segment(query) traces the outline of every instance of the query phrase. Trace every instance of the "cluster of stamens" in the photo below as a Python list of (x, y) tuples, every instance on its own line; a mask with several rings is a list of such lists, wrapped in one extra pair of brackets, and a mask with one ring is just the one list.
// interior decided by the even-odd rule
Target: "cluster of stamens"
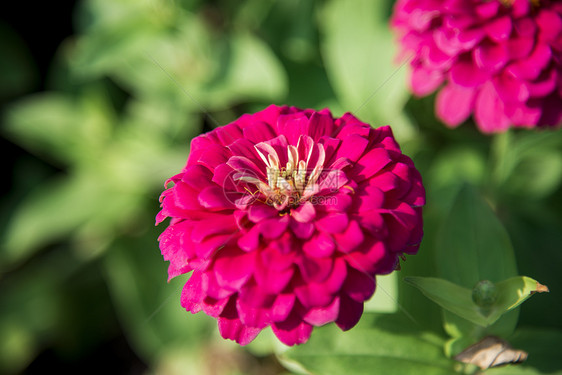
[(283, 167), (276, 150), (270, 145), (263, 142), (254, 146), (259, 156), (266, 166), (266, 173), (267, 183), (254, 176), (250, 176), (246, 174), (238, 174), (235, 179), (253, 184), (257, 187), (257, 191), (251, 192), (254, 196), (259, 195), (258, 199), (262, 199), (266, 203), (274, 207), (280, 211), (298, 206), (318, 191), (317, 181), (322, 171), (325, 158), (325, 152), (324, 147), (320, 144), (315, 145), (318, 151), (318, 157), (316, 161), (316, 165), (309, 172), (309, 167), (314, 147), (310, 147), (306, 160), (300, 160), (299, 155), (299, 146), (287, 145), (287, 163)]

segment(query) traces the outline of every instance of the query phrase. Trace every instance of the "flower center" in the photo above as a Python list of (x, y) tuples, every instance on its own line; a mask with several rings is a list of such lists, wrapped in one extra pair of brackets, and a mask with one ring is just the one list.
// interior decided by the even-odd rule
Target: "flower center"
[(310, 137), (301, 137), (297, 145), (283, 145), (285, 152), (280, 153), (269, 143), (263, 142), (254, 146), (259, 156), (266, 166), (266, 182), (253, 176), (239, 175), (235, 179), (255, 184), (258, 190), (254, 195), (259, 193), (264, 202), (280, 211), (290, 208), (295, 208), (304, 202), (319, 190), (317, 182), (322, 172), (325, 159), (325, 150), (323, 145), (314, 143)]

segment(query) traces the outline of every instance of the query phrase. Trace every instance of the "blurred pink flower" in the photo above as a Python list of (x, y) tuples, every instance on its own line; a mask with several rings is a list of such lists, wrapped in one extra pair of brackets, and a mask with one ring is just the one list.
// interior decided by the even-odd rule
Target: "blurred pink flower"
[(558, 126), (562, 118), (562, 2), (548, 0), (397, 0), (391, 23), (399, 35), (404, 55), (413, 52), (411, 80), (411, 87), (414, 95), (425, 96), (437, 90), (436, 111), (438, 117), (451, 127), (456, 127), (472, 115), (479, 129), (484, 133), (500, 132), (512, 127)]
[(262, 111), (244, 115), (234, 122), (193, 139), (187, 163), (181, 172), (166, 181), (174, 185), (162, 193), (157, 223), (171, 216), (170, 226), (159, 237), (161, 252), (169, 263), (169, 278), (193, 271), (183, 290), (180, 304), (193, 314), (202, 311), (217, 319), (220, 335), (244, 345), (253, 340), (263, 328), (270, 326), (279, 340), (288, 345), (301, 344), (309, 338), (313, 327), (335, 322), (342, 330), (348, 330), (358, 322), (363, 311), (363, 302), (371, 297), (375, 290), (375, 275), (391, 273), (397, 266), (400, 255), (416, 253), (422, 237), (422, 207), (425, 202), (425, 194), (420, 175), (409, 158), (401, 153), (389, 127), (372, 128), (348, 113), (335, 120), (328, 110), (317, 111), (271, 105)]

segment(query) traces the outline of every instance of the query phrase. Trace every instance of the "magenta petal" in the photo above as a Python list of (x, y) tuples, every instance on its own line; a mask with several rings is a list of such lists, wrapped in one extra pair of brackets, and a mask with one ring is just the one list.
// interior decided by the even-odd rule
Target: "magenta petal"
[(324, 232), (320, 232), (304, 243), (303, 247), (303, 251), (309, 256), (314, 257), (328, 257), (332, 255), (335, 249), (334, 241), (330, 235)]
[(237, 243), (240, 248), (245, 251), (252, 251), (257, 249), (259, 245), (260, 235), (260, 227), (254, 226), (247, 232), (242, 235), (238, 238)]
[(260, 253), (260, 260), (266, 269), (275, 272), (279, 270), (283, 270), (290, 267), (294, 264), (294, 260), (296, 255), (293, 251), (288, 252), (284, 252), (277, 247), (282, 247), (284, 245), (278, 246), (280, 241), (276, 239), (276, 242), (269, 247), (261, 250)]
[(448, 69), (453, 59), (448, 55), (439, 49), (432, 41), (426, 48), (421, 49), (420, 56), (423, 61), (426, 68), (434, 70), (443, 70)]
[(506, 43), (507, 50), (509, 55), (510, 59), (517, 60), (521, 59), (528, 56), (531, 52), (535, 44), (535, 40), (533, 36), (525, 36), (519, 37), (509, 39)]
[(347, 273), (347, 277), (342, 289), (350, 298), (358, 302), (363, 302), (369, 299), (374, 293), (376, 284), (375, 277), (371, 275), (364, 272), (359, 271), (352, 267), (348, 267)]
[(511, 34), (512, 26), (511, 18), (508, 16), (503, 16), (485, 24), (484, 28), (488, 36), (494, 41), (499, 42), (506, 40), (509, 36)]
[(411, 77), (411, 84), (412, 90), (416, 95), (420, 96), (424, 96), (429, 94), (436, 90), (444, 81), (444, 76), (442, 72), (438, 70), (432, 70), (421, 67), (417, 67), (413, 69)]
[[(340, 290), (346, 278), (347, 274), (347, 270), (346, 261), (342, 258), (335, 258), (334, 264), (332, 272), (330, 276), (326, 280), (321, 283), (324, 290), (328, 293), (334, 294)], [(316, 306), (327, 305), (326, 304), (317, 304)]]
[(236, 305), (239, 317), (242, 324), (248, 327), (263, 329), (270, 325), (271, 321), (269, 315), (269, 309), (260, 307), (256, 307), (247, 305), (239, 298), (236, 302)]
[(281, 322), (286, 320), (291, 312), (294, 306), (295, 300), (296, 299), (294, 294), (278, 294), (271, 308), (270, 315), (272, 321), (277, 322)]
[(181, 299), (181, 306), (187, 310), (194, 314), (202, 310), (203, 300), (205, 296), (202, 289), (201, 282), (201, 274), (198, 272), (194, 272), (190, 277), (184, 286), (182, 290)]
[(219, 165), (224, 164), (228, 160), (229, 154), (228, 149), (222, 146), (216, 144), (206, 145), (205, 149), (201, 150), (201, 153), (197, 162), (200, 164), (205, 166), (211, 170), (211, 171)]
[(218, 300), (228, 297), (234, 294), (231, 288), (228, 289), (221, 287), (217, 281), (216, 277), (213, 272), (209, 272), (208, 270), (201, 273), (201, 285), (202, 289), (206, 294), (206, 295)]
[(452, 127), (457, 126), (466, 120), (470, 115), (473, 109), (475, 93), (475, 89), (464, 87), (450, 83), (446, 86), (437, 94), (436, 103), (436, 110), (437, 116), (441, 119), (448, 125)]
[(518, 103), (516, 104), (511, 104), (506, 106), (506, 113), (514, 125), (525, 127), (531, 127), (537, 124), (542, 114), (541, 108), (537, 107), (530, 107), (523, 103)]
[(478, 68), (474, 62), (469, 59), (464, 59), (460, 60), (451, 68), (450, 73), (451, 81), (456, 84), (465, 87), (475, 87), (480, 85), (490, 78), (490, 74), (484, 70)]
[(303, 320), (308, 323), (314, 326), (321, 326), (334, 321), (338, 318), (339, 314), (340, 304), (340, 298), (336, 297), (328, 306), (309, 309), (307, 313), (304, 315)]
[(263, 291), (269, 294), (277, 294), (284, 290), (290, 281), (294, 274), (294, 268), (292, 267), (283, 269), (273, 270), (266, 266), (260, 266), (262, 267), (257, 267), (254, 272), (254, 277), (256, 282)]
[(382, 261), (387, 254), (387, 250), (385, 245), (381, 241), (377, 241), (373, 244), (368, 246), (367, 250), (361, 251), (355, 251), (347, 254), (345, 258), (348, 264), (352, 267), (361, 272), (370, 274), (376, 272), (378, 263)]
[(491, 82), (487, 82), (482, 88), (477, 96), (475, 104), (475, 118), (478, 126), (482, 132), (487, 133), (502, 131), (508, 128), (510, 124), (509, 119), (504, 114), (504, 106)]
[(335, 154), (335, 159), (339, 158), (344, 157), (353, 162), (356, 162), (361, 156), (369, 143), (367, 139), (357, 134), (351, 134), (344, 138), (341, 143)]
[(558, 73), (553, 68), (551, 71), (544, 75), (544, 77), (539, 77), (539, 80), (532, 82), (528, 82), (527, 86), (529, 90), (529, 95), (532, 97), (541, 97), (546, 96), (555, 90), (556, 88), (558, 77)]
[(391, 158), (386, 150), (382, 148), (374, 148), (364, 155), (359, 160), (355, 165), (353, 171), (355, 175), (355, 181), (361, 181), (370, 177), (374, 175), (391, 162)]
[(234, 207), (231, 201), (228, 200), (223, 189), (217, 186), (209, 186), (201, 191), (198, 196), (198, 200), (202, 207), (209, 209), (233, 209)]
[(315, 225), (311, 222), (304, 222), (306, 223), (299, 222), (295, 220), (291, 220), (290, 223), (290, 227), (295, 236), (300, 239), (307, 239), (311, 237), (315, 230)]
[(384, 172), (371, 178), (369, 181), (370, 184), (375, 186), (384, 192), (388, 192), (395, 189), (399, 184), (399, 179), (394, 173), (390, 172)]
[(540, 30), (540, 39), (546, 42), (553, 42), (559, 35), (562, 31), (562, 14), (558, 14), (554, 11), (543, 9), (541, 9), (536, 19), (538, 25)]
[(346, 175), (343, 171), (337, 169), (333, 169), (328, 171), (329, 172), (324, 171), (321, 175), (318, 182), (318, 192), (321, 194), (330, 194), (336, 192), (349, 181)]
[(271, 126), (263, 121), (257, 121), (252, 124), (252, 126), (248, 126), (243, 129), (244, 138), (247, 139), (253, 143), (256, 144), (275, 137), (276, 135)]
[(324, 147), (326, 156), (326, 160), (329, 161), (324, 165), (329, 165), (334, 162), (337, 158), (336, 157), (336, 151), (339, 147), (341, 143), (341, 140), (330, 136), (322, 136), (318, 143)]
[(479, 4), (478, 3), (475, 7), (476, 12), (481, 19), (489, 18), (496, 15), (498, 11), (500, 4), (499, 2), (495, 2), (491, 1), (489, 2), (483, 2)]
[(474, 60), (477, 66), (482, 69), (492, 72), (495, 72), (504, 66), (508, 62), (509, 58), (509, 54), (505, 45), (503, 44), (483, 44), (478, 47), (474, 50), (473, 55)]
[[(173, 207), (177, 209), (186, 210), (199, 210), (201, 207), (198, 197), (199, 192), (191, 187), (187, 183), (179, 182), (169, 191), (173, 194), (170, 196), (174, 201)], [(164, 201), (167, 206), (168, 202)]]
[(259, 224), (255, 224), (259, 227), (260, 232), (263, 236), (265, 238), (269, 239), (273, 239), (277, 238), (283, 234), (287, 228), (290, 220), (288, 215), (281, 217), (277, 217), (261, 221)]
[(338, 246), (338, 250), (344, 253), (348, 253), (353, 250), (362, 243), (364, 238), (363, 233), (359, 225), (356, 221), (350, 221), (347, 229), (343, 233), (334, 235), (335, 241)]
[(370, 211), (374, 209), (381, 208), (384, 203), (384, 193), (374, 184), (372, 185), (367, 185), (361, 190), (363, 191), (358, 192), (353, 205), (354, 211), (359, 212), (363, 212)]
[(287, 137), (288, 143), (292, 145), (296, 145), (298, 141), (300, 135), (309, 135), (309, 119), (305, 116), (301, 115), (297, 116), (293, 115), (283, 115), (279, 117), (278, 124), (279, 130)]
[(531, 2), (529, 1), (520, 0), (516, 0), (512, 2), (511, 6), (511, 10), (514, 16), (517, 17), (521, 17), (527, 15), (531, 6)]
[(352, 204), (353, 200), (350, 196), (347, 191), (341, 192), (340, 193), (326, 197), (323, 207), (327, 212), (343, 212), (347, 210)]
[(344, 213), (331, 213), (321, 218), (315, 222), (317, 228), (322, 231), (329, 233), (336, 233), (341, 232), (347, 228), (348, 222), (348, 216)]
[(217, 254), (217, 258), (215, 261), (214, 268), (218, 284), (222, 287), (232, 290), (239, 290), (246, 282), (251, 275), (254, 269), (255, 260), (256, 256), (254, 252), (245, 252), (232, 248), (224, 248)]
[(206, 219), (195, 222), (192, 233), (191, 237), (193, 241), (200, 243), (207, 237), (212, 235), (221, 234), (225, 234), (232, 233), (237, 230), (237, 226), (234, 217), (218, 214)]
[(228, 165), (236, 171), (241, 174), (259, 179), (260, 180), (265, 181), (266, 177), (262, 169), (257, 166), (253, 161), (245, 157), (241, 156), (231, 156), (226, 163)]
[(313, 326), (303, 321), (298, 318), (293, 318), (289, 317), (288, 319), (282, 322), (277, 322), (272, 325), (273, 332), (280, 341), (285, 344), (289, 346), (305, 343), (309, 338), (312, 332)]
[(339, 315), (336, 321), (337, 326), (344, 331), (346, 331), (354, 327), (358, 323), (363, 312), (364, 307), (362, 302), (357, 302), (343, 294), (340, 298), (340, 306)]
[(253, 204), (248, 211), (248, 219), (255, 223), (274, 217), (278, 215), (278, 210), (268, 205), (264, 204)]
[(540, 43), (529, 56), (524, 60), (517, 61), (506, 68), (508, 73), (522, 80), (534, 80), (538, 78), (542, 71), (550, 61), (552, 56), (552, 52), (549, 46)]
[(496, 91), (503, 102), (522, 102), (526, 101), (529, 97), (529, 90), (527, 85), (525, 81), (520, 80), (508, 74), (502, 74), (493, 81)]
[(250, 327), (243, 325), (239, 318), (235, 318), (231, 319), (222, 317), (218, 317), (218, 326), (219, 332), (223, 338), (232, 340), (243, 346), (248, 344), (255, 339), (262, 329)]
[(323, 136), (332, 133), (334, 126), (333, 119), (331, 115), (328, 110), (328, 113), (314, 112), (310, 118), (309, 123), (309, 134), (311, 138), (317, 141)]
[(332, 293), (327, 291), (324, 286), (318, 283), (308, 283), (301, 286), (295, 288), (294, 292), (298, 299), (306, 308), (310, 308), (320, 306), (324, 306), (328, 304), (332, 301), (333, 297)]
[(309, 222), (314, 219), (314, 218), (316, 214), (314, 207), (311, 203), (307, 201), (296, 209), (291, 210), (291, 216), (297, 221), (303, 223)]
[(232, 234), (226, 234), (222, 235), (219, 235), (207, 237), (206, 239), (199, 243), (193, 243), (193, 244), (197, 257), (204, 259), (211, 257), (215, 251), (225, 245), (233, 238)]
[(324, 258), (303, 256), (299, 259), (298, 263), (301, 275), (306, 283), (317, 282), (322, 282), (329, 276), (333, 269), (333, 265), (334, 263), (332, 258), (322, 257)]
[(365, 229), (369, 232), (374, 235), (382, 235), (386, 230), (384, 221), (382, 217), (378, 212), (374, 211), (368, 211), (356, 216), (357, 222)]

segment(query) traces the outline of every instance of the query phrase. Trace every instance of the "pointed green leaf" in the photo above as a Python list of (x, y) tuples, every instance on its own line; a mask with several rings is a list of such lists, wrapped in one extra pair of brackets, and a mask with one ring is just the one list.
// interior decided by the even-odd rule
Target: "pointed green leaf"
[(487, 318), (479, 313), (478, 306), (472, 301), (472, 291), (443, 279), (428, 277), (408, 277), (404, 280), (419, 289), (425, 295), (443, 308), (476, 324), (484, 326), (489, 324)]
[(522, 276), (517, 276), (497, 283), (496, 285), (498, 290), (498, 299), (494, 305), (496, 309), (507, 311), (514, 309), (534, 294), (537, 293), (549, 292), (548, 288), (530, 277)]
[(489, 326), (496, 322), (503, 314), (515, 308), (535, 293), (548, 291), (549, 289), (529, 277), (516, 277), (505, 280), (496, 284), (497, 292), (497, 298), (485, 306), (476, 304), (473, 299), (473, 290), (455, 284), (443, 279), (428, 277), (408, 277), (404, 280), (422, 291), (422, 293), (445, 309), (475, 324), (485, 327)]

